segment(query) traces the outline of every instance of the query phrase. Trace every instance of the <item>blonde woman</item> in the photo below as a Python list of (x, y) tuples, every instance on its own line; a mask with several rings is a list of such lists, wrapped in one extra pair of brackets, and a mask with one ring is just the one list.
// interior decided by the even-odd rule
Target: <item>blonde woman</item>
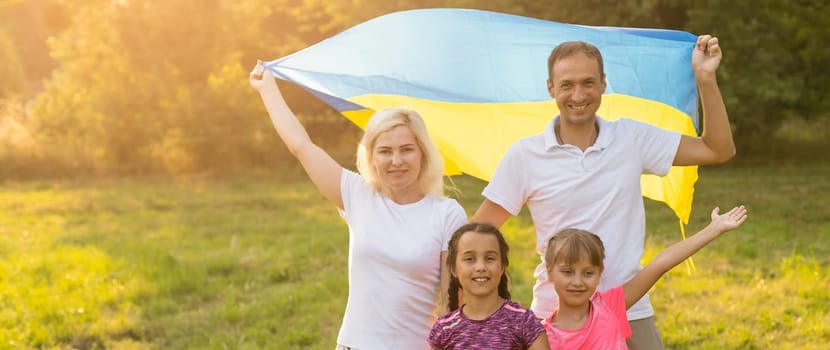
[(443, 196), (443, 161), (420, 116), (415, 111), (407, 109), (386, 109), (378, 111), (369, 121), (357, 151), (357, 174), (342, 167), (322, 149), (312, 142), (304, 128), (286, 104), (271, 72), (258, 63), (250, 74), (250, 83), (259, 93), (275, 128), (289, 150), (299, 161), (314, 184), (327, 200), (336, 206), (349, 226), (349, 295), (337, 342), (337, 349), (429, 349), (427, 340), (440, 300), (445, 300), (448, 281), (446, 262), (448, 241), (455, 229), (468, 221), (463, 208), (454, 200)]

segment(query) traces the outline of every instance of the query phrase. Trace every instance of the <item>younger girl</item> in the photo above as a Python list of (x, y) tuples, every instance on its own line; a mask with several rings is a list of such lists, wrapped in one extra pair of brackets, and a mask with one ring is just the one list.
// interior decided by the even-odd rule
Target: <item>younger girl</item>
[[(455, 231), (449, 242), (447, 264), (450, 273), (449, 306), (451, 312), (438, 319), (433, 326), (429, 339), (430, 345), (436, 350), (467, 349), (520, 350), (518, 349), (547, 350), (548, 345), (544, 329), (532, 312), (511, 301), (506, 270), (509, 264), (507, 243), (499, 230), (488, 224), (469, 223)], [(459, 308), (458, 301), (459, 289), (464, 291), (464, 304)]]
[(551, 349), (627, 349), (626, 339), (632, 335), (625, 311), (638, 300), (670, 269), (689, 257), (723, 233), (738, 228), (747, 218), (746, 209), (741, 205), (720, 216), (717, 206), (712, 212), (710, 224), (695, 235), (668, 247), (624, 285), (602, 292), (595, 292), (603, 270), (604, 248), (599, 237), (587, 231), (576, 229), (567, 229), (559, 232), (550, 239), (545, 256), (549, 279), (553, 284), (559, 298), (559, 308), (544, 321)]

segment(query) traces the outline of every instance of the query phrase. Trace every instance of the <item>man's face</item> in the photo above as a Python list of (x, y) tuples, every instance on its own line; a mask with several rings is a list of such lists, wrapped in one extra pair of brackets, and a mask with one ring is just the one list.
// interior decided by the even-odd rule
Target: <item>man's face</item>
[(557, 60), (552, 69), (552, 80), (547, 81), (550, 96), (554, 98), (560, 111), (560, 122), (573, 124), (594, 123), (594, 119), (601, 102), (601, 96), (604, 92), (606, 86), (604, 77), (600, 72), (599, 65), (595, 58), (590, 57), (581, 52)]

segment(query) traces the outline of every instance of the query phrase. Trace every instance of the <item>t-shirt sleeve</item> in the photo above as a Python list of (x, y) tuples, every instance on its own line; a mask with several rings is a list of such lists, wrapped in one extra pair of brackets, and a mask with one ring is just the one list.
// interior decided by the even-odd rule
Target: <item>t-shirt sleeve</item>
[(489, 200), (499, 205), (513, 215), (518, 215), (525, 202), (526, 196), (526, 181), (524, 181), (524, 166), (522, 156), (523, 150), (521, 140), (510, 147), (501, 160), (493, 176), (488, 184), (483, 191), (482, 195)]
[(535, 315), (532, 311), (528, 310), (525, 314), (522, 330), (523, 328), (523, 339), (526, 346), (530, 346), (540, 336), (546, 336), (545, 328), (542, 323)]
[(440, 350), (445, 348), (445, 340), (443, 334), (443, 330), (441, 326), (437, 320), (433, 325), (427, 340), (432, 348)]
[(640, 158), (642, 162), (642, 169), (644, 174), (654, 174), (660, 176), (665, 176), (671, 167), (679, 146), (681, 134), (676, 132), (663, 129), (644, 123), (626, 119), (622, 119), (626, 135), (631, 135), (636, 150), (640, 152)]
[(447, 250), (449, 242), (454, 232), (460, 227), (468, 222), (467, 215), (462, 206), (454, 199), (448, 199), (446, 205), (443, 207), (445, 211), (443, 232), (442, 233), (442, 250)]
[(343, 209), (339, 211), (341, 216), (347, 221), (352, 208), (352, 203), (356, 195), (355, 193), (359, 190), (358, 187), (362, 181), (361, 176), (347, 169), (343, 168), (341, 174), (341, 181), (340, 186), (341, 196), (343, 203)]
[(603, 299), (607, 304), (611, 310), (619, 324), (619, 326), (626, 338), (630, 338), (632, 334), (626, 312), (626, 307), (625, 296), (623, 286), (610, 289), (606, 292), (601, 294)]

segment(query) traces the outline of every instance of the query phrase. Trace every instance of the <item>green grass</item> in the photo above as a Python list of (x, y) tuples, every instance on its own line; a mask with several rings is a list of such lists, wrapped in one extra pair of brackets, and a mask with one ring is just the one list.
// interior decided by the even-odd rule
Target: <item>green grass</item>
[[(346, 298), (347, 230), (345, 224), (303, 176), (256, 176), (223, 178), (151, 178), (9, 182), (0, 184), (0, 348), (157, 349), (333, 349)], [(701, 168), (689, 234), (705, 225), (712, 206), (748, 205), (751, 218), (740, 230), (727, 234), (694, 257), (696, 270), (689, 272), (683, 265), (671, 271), (651, 292), (659, 326), (669, 349), (819, 349), (830, 343), (830, 226), (830, 164), (769, 166), (728, 166)], [(533, 267), (537, 264), (530, 221), (526, 212), (508, 221), (504, 229), (512, 246), (511, 269), (514, 299), (526, 305), (530, 303)], [(645, 262), (680, 237), (677, 220), (663, 204), (646, 200), (648, 228)], [(472, 213), (480, 201), (481, 181), (461, 176), (455, 179), (462, 204)]]

